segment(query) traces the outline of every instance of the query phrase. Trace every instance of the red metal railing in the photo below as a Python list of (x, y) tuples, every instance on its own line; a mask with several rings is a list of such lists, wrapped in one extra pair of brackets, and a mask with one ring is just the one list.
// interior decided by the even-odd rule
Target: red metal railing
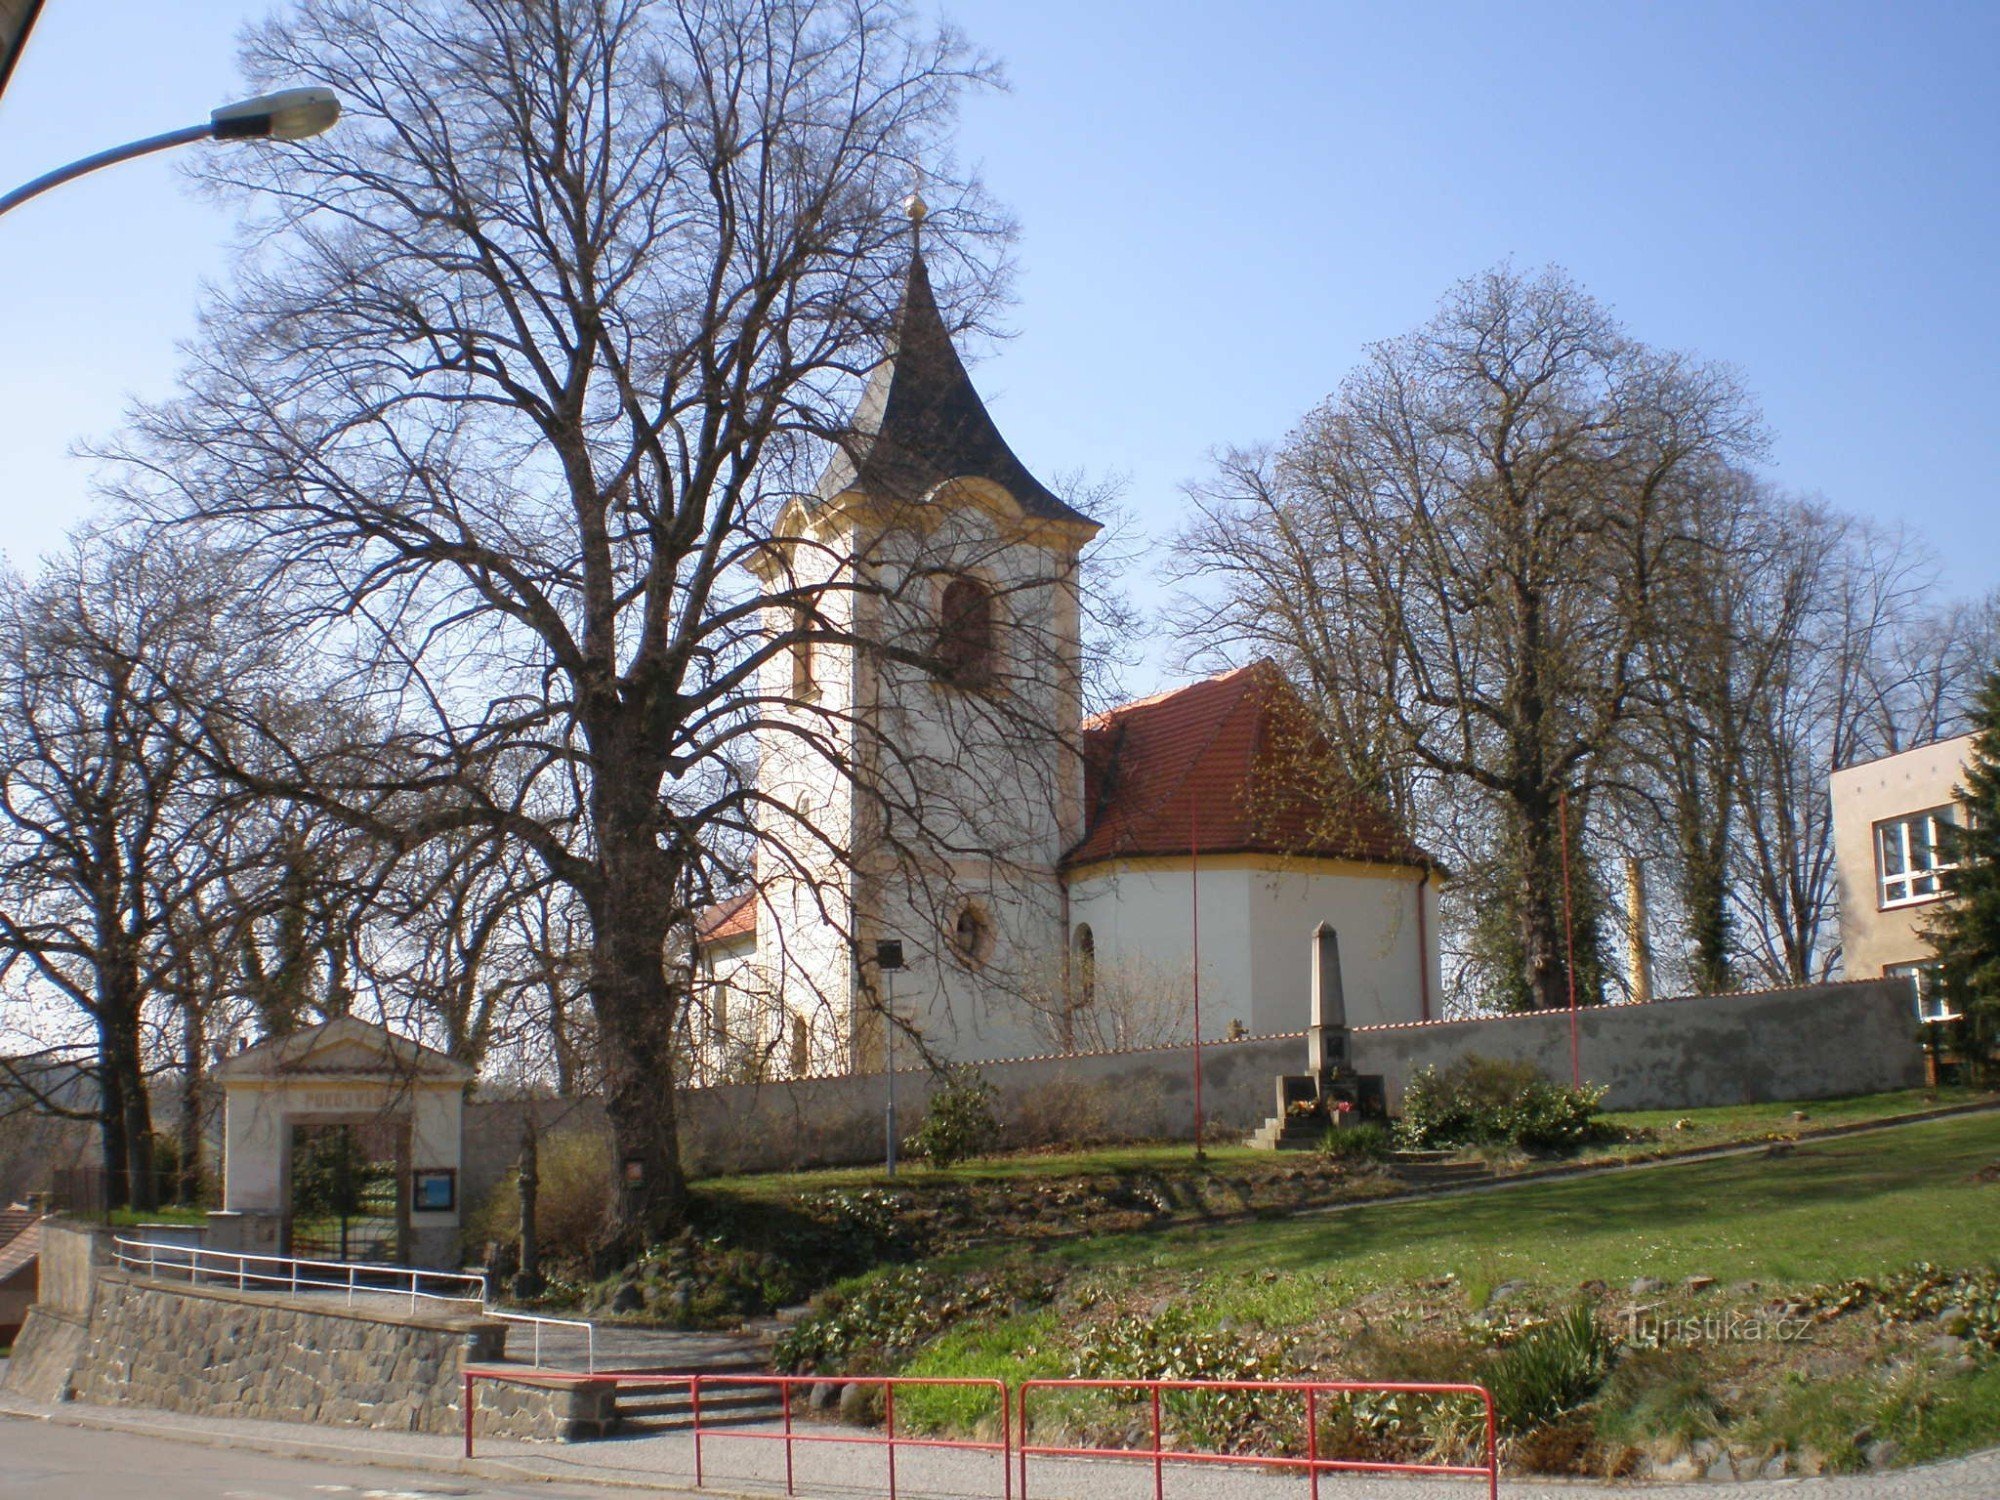
[[(480, 1380), (555, 1385), (611, 1380), (622, 1389), (688, 1389), (693, 1447), (693, 1482), (698, 1489), (706, 1481), (704, 1443), (720, 1438), (783, 1443), (787, 1495), (795, 1494), (795, 1446), (801, 1443), (840, 1444), (883, 1447), (886, 1453), (888, 1498), (897, 1500), (897, 1449), (941, 1449), (992, 1453), (1001, 1459), (1004, 1500), (1012, 1500), (1013, 1461), (1012, 1404), (1006, 1384), (997, 1379), (901, 1377), (838, 1377), (833, 1383), (883, 1389), (884, 1433), (821, 1433), (795, 1430), (792, 1393), (796, 1387), (819, 1385), (832, 1377), (740, 1374), (669, 1374), (635, 1371), (600, 1371), (593, 1375), (545, 1370), (530, 1371), (498, 1366), (468, 1366), (464, 1373), (464, 1454), (473, 1458), (476, 1384)], [(991, 1391), (1001, 1431), (998, 1440), (951, 1439), (897, 1433), (896, 1391), (913, 1388), (952, 1388)], [(781, 1397), (781, 1431), (759, 1431), (703, 1423), (702, 1393), (719, 1388), (777, 1389)]]
[[(1490, 1392), (1474, 1384), (1293, 1381), (1234, 1381), (1079, 1379), (1033, 1379), (1018, 1386), (1018, 1415), (1014, 1426), (1020, 1471), (1019, 1500), (1028, 1500), (1028, 1460), (1031, 1456), (1083, 1458), (1149, 1458), (1153, 1464), (1155, 1500), (1164, 1500), (1166, 1463), (1212, 1463), (1302, 1469), (1308, 1474), (1312, 1500), (1318, 1500), (1321, 1472), (1403, 1473), (1485, 1478), (1490, 1500), (1498, 1500), (1498, 1459), (1497, 1426)], [(1324, 1397), (1370, 1394), (1475, 1395), (1483, 1406), (1485, 1464), (1479, 1465), (1392, 1462), (1322, 1457), (1319, 1451), (1319, 1406)], [(1307, 1447), (1306, 1456), (1168, 1449), (1163, 1444), (1162, 1396), (1174, 1392), (1232, 1392), (1263, 1395), (1298, 1394), (1303, 1400)], [(1057, 1389), (1115, 1390), (1142, 1393), (1150, 1408), (1151, 1448), (1123, 1448), (1040, 1445), (1030, 1443), (1029, 1393)]]

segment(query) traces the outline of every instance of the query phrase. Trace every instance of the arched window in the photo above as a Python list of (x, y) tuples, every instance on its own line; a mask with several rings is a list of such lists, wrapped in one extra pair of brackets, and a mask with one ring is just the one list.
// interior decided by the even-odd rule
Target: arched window
[(810, 1072), (810, 1029), (806, 1017), (794, 1014), (792, 1021), (790, 1072), (793, 1078), (802, 1078)]
[(976, 903), (967, 902), (959, 908), (952, 930), (951, 937), (953, 948), (961, 959), (969, 964), (983, 964), (990, 954), (992, 946), (992, 935), (990, 922), (985, 913)]
[(957, 686), (975, 688), (990, 682), (993, 669), (994, 608), (991, 592), (977, 580), (961, 576), (952, 578), (944, 588), (941, 601), (939, 630), (935, 652), (941, 675)]
[(711, 1038), (718, 1046), (726, 1047), (731, 1040), (730, 1023), (730, 984), (725, 980), (716, 982), (711, 993), (710, 1008)]
[(812, 611), (803, 605), (792, 607), (791, 616), (793, 641), (791, 646), (792, 690), (794, 698), (809, 698), (817, 691), (817, 685), (814, 641), (809, 633), (814, 626)]
[(1077, 925), (1073, 943), (1073, 989), (1075, 1008), (1085, 1008), (1094, 1004), (1096, 979), (1095, 968), (1096, 958), (1093, 932), (1088, 923)]

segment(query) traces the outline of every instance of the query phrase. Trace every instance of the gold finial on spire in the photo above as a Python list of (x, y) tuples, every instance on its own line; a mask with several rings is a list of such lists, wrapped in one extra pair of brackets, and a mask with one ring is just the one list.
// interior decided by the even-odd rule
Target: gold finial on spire
[(914, 180), (911, 192), (902, 201), (902, 206), (914, 229), (920, 231), (929, 211), (928, 206), (922, 195), (922, 190), (925, 174), (920, 163), (914, 170)]

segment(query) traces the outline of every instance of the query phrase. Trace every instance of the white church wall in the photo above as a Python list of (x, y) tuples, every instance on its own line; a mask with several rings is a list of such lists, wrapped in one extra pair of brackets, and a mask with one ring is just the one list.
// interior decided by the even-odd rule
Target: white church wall
[[(1018, 999), (1060, 973), (1064, 936), (1056, 861), (1079, 831), (1082, 769), (1068, 740), (1076, 724), (1077, 660), (1074, 538), (1033, 538), (974, 498), (944, 494), (918, 524), (874, 534), (864, 547), (853, 530), (835, 528), (794, 560), (808, 582), (832, 580), (820, 608), (830, 623), (926, 655), (937, 637), (943, 580), (959, 572), (982, 580), (995, 594), (997, 682), (986, 692), (955, 688), (922, 667), (824, 645), (814, 653), (812, 700), (778, 711), (827, 741), (831, 756), (783, 731), (760, 734), (759, 787), (776, 803), (759, 814), (766, 842), (756, 956), (732, 979), (732, 990), (769, 996), (774, 1026), (809, 1020), (814, 1069), (879, 1066), (880, 1044), (855, 972), (854, 955), (882, 937), (902, 940), (909, 968), (897, 980), (900, 1006), (945, 1055), (970, 1059), (1016, 1054), (1041, 1045)], [(860, 801), (839, 762), (856, 754), (855, 736), (842, 724), (849, 714), (872, 719), (873, 735), (861, 743), (889, 787), (889, 835), (899, 844), (854, 873), (838, 853), (868, 838)], [(860, 598), (839, 586), (833, 560), (865, 551), (884, 598)], [(977, 963), (964, 962), (951, 941), (959, 909), (975, 902), (989, 933)], [(785, 652), (765, 665), (762, 687), (779, 704), (796, 693), (794, 656)]]
[[(1233, 1019), (1255, 1035), (1298, 1030), (1307, 1024), (1310, 936), (1319, 921), (1331, 922), (1340, 936), (1343, 983), (1351, 1025), (1372, 1025), (1422, 1019), (1422, 970), (1429, 969), (1433, 1010), (1439, 989), (1436, 888), (1427, 886), (1423, 942), (1420, 947), (1416, 872), (1360, 866), (1335, 869), (1261, 857), (1222, 855), (1202, 862), (1199, 874), (1203, 1035), (1223, 1035)], [(1079, 924), (1090, 924), (1099, 971), (1136, 970), (1187, 988), (1193, 957), (1192, 885), (1186, 861), (1128, 861), (1083, 873), (1071, 881), (1071, 935)]]
[[(1035, 1001), (1045, 1007), (1062, 982), (1060, 891), (1053, 878), (1027, 879), (995, 861), (963, 860), (919, 890), (903, 883), (884, 893), (878, 912), (879, 933), (903, 942), (906, 968), (894, 978), (897, 1011), (940, 1055), (956, 1061), (977, 1061), (1047, 1051), (1048, 1039), (1034, 1024)], [(953, 925), (958, 903), (969, 902), (985, 925), (985, 944), (970, 959), (959, 950)]]
[(1433, 1016), (1439, 991), (1436, 888), (1424, 887), (1425, 920), (1418, 922), (1418, 872), (1390, 867), (1327, 867), (1298, 862), (1251, 873), (1250, 955), (1253, 972), (1251, 1030), (1264, 1034), (1299, 1029), (1308, 1024), (1311, 934), (1321, 921), (1331, 924), (1338, 934), (1344, 995), (1350, 1026), (1374, 1025), (1423, 1020), (1424, 975), (1428, 971)]
[[(1090, 924), (1098, 969), (1109, 991), (1114, 983), (1134, 979), (1190, 989), (1194, 968), (1193, 880), (1184, 861), (1176, 865), (1147, 861), (1104, 866), (1071, 879), (1071, 941), (1079, 924)], [(1225, 1036), (1233, 1020), (1252, 1032), (1253, 963), (1253, 893), (1250, 870), (1203, 863), (1199, 872), (1202, 1036)], [(1174, 1039), (1149, 1038), (1157, 1044)]]
[[(838, 854), (854, 842), (855, 816), (852, 787), (837, 766), (852, 759), (856, 741), (848, 722), (859, 689), (850, 650), (820, 643), (811, 650), (811, 691), (800, 700), (796, 652), (782, 651), (763, 663), (759, 684), (770, 717), (797, 725), (796, 731), (773, 729), (758, 735), (758, 787), (771, 800), (758, 811), (764, 835), (759, 867), (761, 894), (754, 956), (731, 970), (731, 993), (742, 1018), (733, 1022), (729, 1051), (734, 1059), (761, 1052), (779, 1070), (790, 1070), (793, 1018), (805, 1018), (810, 1032), (810, 1069), (847, 1066), (852, 985), (853, 879)], [(832, 585), (819, 598), (817, 611), (832, 634), (854, 627), (857, 595), (842, 584), (841, 559), (853, 553), (852, 530), (836, 525), (814, 545), (795, 551), (788, 586)], [(768, 627), (776, 632), (791, 630), (792, 621), (775, 609)]]

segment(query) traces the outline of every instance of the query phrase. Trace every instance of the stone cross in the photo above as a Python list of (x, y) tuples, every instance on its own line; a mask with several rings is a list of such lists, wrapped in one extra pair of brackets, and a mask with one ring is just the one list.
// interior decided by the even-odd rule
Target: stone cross
[(1350, 1069), (1350, 1053), (1337, 936), (1332, 925), (1321, 921), (1312, 933), (1311, 990), (1308, 1042), (1309, 1068), (1314, 1078), (1325, 1079)]

